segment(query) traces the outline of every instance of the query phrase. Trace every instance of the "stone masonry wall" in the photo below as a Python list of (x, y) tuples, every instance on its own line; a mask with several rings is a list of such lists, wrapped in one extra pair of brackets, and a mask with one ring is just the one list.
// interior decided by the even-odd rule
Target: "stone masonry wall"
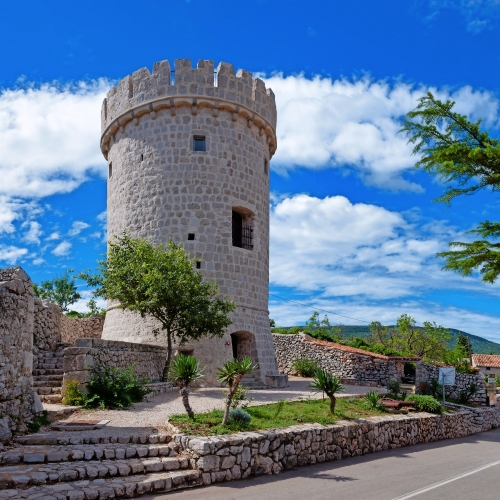
[(26, 424), (31, 421), (35, 412), (41, 411), (38, 396), (34, 394), (32, 373), (33, 361), (34, 305), (31, 280), (27, 274), (19, 267), (0, 270), (0, 442), (9, 440), (13, 433), (24, 433), (27, 429)]
[(92, 316), (87, 318), (72, 318), (65, 315), (61, 315), (61, 341), (74, 345), (76, 339), (101, 338), (105, 317), (101, 315)]
[(334, 425), (306, 424), (271, 430), (255, 432), (243, 432), (226, 436), (193, 437), (180, 434), (174, 435), (174, 440), (191, 458), (192, 467), (201, 471), (204, 485), (247, 477), (252, 475), (277, 474), (288, 469), (315, 463), (335, 460), (395, 448), (445, 439), (462, 437), (495, 428), (500, 425), (500, 407), (487, 408), (469, 409), (462, 408), (459, 412), (439, 416), (423, 413), (411, 415), (402, 415), (375, 417), (365, 420), (349, 421), (340, 421)]
[(417, 358), (409, 358), (391, 357), (373, 353), (331, 342), (319, 341), (305, 334), (272, 334), (280, 373), (297, 374), (292, 366), (294, 359), (304, 357), (316, 361), (320, 367), (326, 369), (343, 380), (345, 383), (371, 385), (386, 385), (388, 380), (395, 379), (400, 379), (403, 374), (404, 362), (420, 360)]
[(61, 322), (63, 315), (61, 308), (58, 305), (47, 300), (42, 300), (38, 297), (34, 297), (34, 351), (55, 351), (57, 343), (61, 343)]
[[(456, 372), (455, 381), (455, 385), (451, 386), (446, 386), (445, 391), (445, 396), (458, 399), (460, 390), (467, 390), (472, 382), (479, 387), (479, 391), (471, 398), (471, 402), (481, 404), (485, 404), (486, 402), (487, 394), (485, 382), (483, 376), (479, 375), (467, 374)], [(420, 363), (417, 363), (416, 378), (416, 387), (418, 392), (419, 386), (419, 381), (429, 381), (433, 379), (439, 379), (439, 367), (430, 365), (421, 361)]]
[(151, 345), (96, 339), (78, 339), (75, 347), (67, 347), (64, 353), (64, 381), (77, 379), (82, 385), (90, 380), (90, 367), (101, 365), (113, 367), (126, 367), (134, 364), (134, 372), (140, 377), (147, 376), (151, 382), (157, 382), (162, 380), (163, 370), (167, 354), (164, 347)]

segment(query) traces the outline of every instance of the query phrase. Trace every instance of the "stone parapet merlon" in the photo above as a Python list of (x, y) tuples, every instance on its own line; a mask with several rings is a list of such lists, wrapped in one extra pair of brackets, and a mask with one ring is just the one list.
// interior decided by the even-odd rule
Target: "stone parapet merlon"
[(191, 59), (175, 59), (173, 72), (167, 59), (154, 64), (152, 74), (147, 68), (143, 68), (126, 77), (110, 90), (103, 102), (101, 113), (101, 127), (102, 131), (101, 150), (106, 158), (110, 142), (116, 132), (132, 121), (136, 126), (142, 115), (148, 114), (153, 120), (158, 109), (168, 108), (174, 116), (178, 107), (191, 106), (193, 115), (197, 113), (198, 106), (212, 108), (215, 118), (222, 109), (231, 113), (234, 121), (239, 115), (248, 120), (249, 127), (253, 124), (260, 129), (260, 134), (266, 134), (271, 156), (277, 148), (276, 133), (276, 111), (275, 96), (271, 89), (266, 89), (264, 82), (258, 78), (253, 78), (250, 72), (240, 69), (236, 74), (233, 65), (221, 61), (215, 72), (213, 60), (200, 60), (196, 69), (192, 68)]

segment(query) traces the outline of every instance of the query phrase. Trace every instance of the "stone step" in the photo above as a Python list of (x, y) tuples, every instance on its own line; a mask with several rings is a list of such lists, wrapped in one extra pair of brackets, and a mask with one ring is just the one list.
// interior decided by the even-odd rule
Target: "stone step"
[(0, 491), (0, 499), (19, 500), (38, 498), (42, 499), (89, 500), (105, 500), (117, 497), (132, 497), (141, 496), (146, 493), (160, 493), (203, 485), (202, 475), (199, 471), (187, 469), (171, 472), (164, 472), (141, 474), (132, 476), (118, 477), (110, 479), (81, 480), (50, 485), (33, 486), (26, 489), (11, 489)]
[(65, 370), (61, 369), (51, 368), (49, 369), (33, 369), (33, 376), (35, 377), (47, 375), (63, 375)]
[(1, 467), (22, 464), (36, 464), (81, 461), (98, 461), (102, 459), (110, 460), (114, 459), (118, 460), (138, 458), (165, 457), (173, 457), (177, 456), (178, 447), (173, 440), (169, 443), (157, 444), (110, 443), (106, 444), (58, 446), (49, 446), (45, 445), (25, 446), (0, 453), (0, 472), (3, 472)]
[(116, 431), (116, 434), (99, 434), (94, 431), (72, 432), (71, 433), (63, 432), (40, 433), (15, 437), (14, 441), (19, 444), (26, 446), (37, 446), (42, 445), (54, 446), (58, 445), (65, 446), (69, 445), (100, 444), (125, 444), (129, 443), (138, 444), (161, 444), (168, 443), (172, 437), (164, 433), (158, 434), (136, 434), (126, 433), (126, 430)]
[(40, 395), (40, 401), (43, 403), (50, 403), (54, 404), (61, 403), (62, 399), (62, 394), (49, 394), (47, 395)]
[(33, 387), (34, 392), (37, 392), (40, 396), (45, 395), (58, 394), (60, 395), (62, 391), (62, 387), (61, 386), (53, 387), (41, 386), (43, 387), (35, 387), (37, 386)]
[[(0, 489), (23, 489), (36, 485), (77, 481), (85, 479), (93, 480), (99, 478), (109, 478), (117, 476), (125, 476), (149, 473), (168, 472), (189, 468), (189, 460), (184, 457), (156, 457), (150, 458), (119, 460), (105, 460), (93, 462), (80, 461), (40, 464), (26, 464), (0, 467)], [(64, 452), (53, 452), (61, 457)]]
[(39, 381), (54, 381), (61, 382), (62, 386), (63, 374), (48, 374), (46, 375), (34, 375), (34, 380)]
[(62, 362), (52, 363), (48, 363), (44, 362), (40, 363), (35, 363), (34, 365), (34, 369), (63, 369), (63, 362), (61, 361)]
[(33, 387), (41, 387), (39, 388), (46, 387), (44, 388), (51, 387), (62, 387), (62, 380), (34, 380), (33, 383)]

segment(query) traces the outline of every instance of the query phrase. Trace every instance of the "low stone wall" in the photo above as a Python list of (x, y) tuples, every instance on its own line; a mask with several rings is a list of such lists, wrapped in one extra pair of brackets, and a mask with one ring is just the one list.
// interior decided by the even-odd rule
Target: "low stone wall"
[[(479, 387), (479, 391), (471, 398), (471, 402), (479, 404), (486, 404), (487, 394), (485, 382), (483, 376), (479, 375), (467, 374), (456, 372), (455, 381), (455, 385), (451, 386), (445, 386), (445, 396), (458, 399), (460, 390), (467, 390), (472, 382)], [(419, 382), (424, 380), (428, 382), (433, 379), (439, 379), (439, 367), (430, 365), (421, 361), (420, 363), (417, 363), (416, 376), (416, 390), (419, 391)]]
[(38, 297), (34, 297), (34, 351), (55, 351), (57, 343), (61, 342), (61, 332), (60, 334), (62, 311), (58, 305), (47, 300), (42, 300)]
[(62, 342), (65, 342), (74, 345), (76, 339), (85, 339), (94, 338), (101, 339), (105, 316), (101, 315), (92, 316), (87, 318), (73, 318), (63, 315), (61, 315), (60, 337)]
[(451, 438), (462, 437), (495, 428), (500, 425), (500, 409), (496, 407), (490, 408), (467, 409), (463, 407), (459, 412), (440, 416), (423, 413), (411, 415), (402, 415), (375, 417), (366, 420), (342, 421), (334, 425), (306, 424), (259, 432), (244, 432), (227, 436), (195, 437), (178, 434), (173, 436), (175, 441), (191, 458), (192, 467), (201, 471), (204, 485), (208, 484), (242, 478), (254, 475), (277, 474), (284, 470), (315, 463), (336, 460), (399, 447)]
[(76, 347), (67, 347), (64, 352), (64, 381), (77, 379), (82, 385), (90, 380), (90, 368), (94, 366), (126, 367), (132, 365), (136, 374), (141, 377), (146, 376), (153, 382), (161, 381), (167, 353), (166, 348), (152, 345), (97, 339), (76, 339)]
[(0, 270), (0, 442), (8, 441), (14, 433), (24, 433), (27, 429), (26, 424), (32, 421), (34, 414), (42, 410), (39, 398), (33, 391), (32, 369), (33, 365), (34, 302), (31, 280), (27, 274), (19, 267)]
[(399, 379), (403, 376), (404, 363), (408, 361), (419, 361), (421, 358), (407, 357), (390, 357), (335, 343), (317, 340), (305, 334), (272, 334), (279, 368), (280, 372), (293, 375), (297, 374), (291, 365), (296, 358), (304, 357), (316, 361), (320, 367), (329, 371), (340, 378), (346, 383), (358, 385), (386, 385), (388, 380)]

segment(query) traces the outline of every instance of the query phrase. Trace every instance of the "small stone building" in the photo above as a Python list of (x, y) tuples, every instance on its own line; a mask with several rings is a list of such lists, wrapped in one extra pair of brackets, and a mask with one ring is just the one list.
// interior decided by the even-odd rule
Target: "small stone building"
[[(236, 74), (231, 64), (221, 62), (214, 72), (214, 61), (200, 60), (194, 69), (189, 59), (175, 60), (173, 71), (167, 60), (155, 63), (152, 73), (145, 67), (126, 77), (110, 90), (102, 106), (102, 128), (101, 149), (108, 163), (108, 239), (128, 231), (132, 236), (147, 238), (158, 244), (172, 240), (183, 245), (192, 257), (200, 259), (199, 268), (204, 277), (217, 280), (221, 294), (234, 302), (237, 307), (231, 316), (233, 322), (222, 339), (205, 339), (177, 348), (193, 354), (202, 361), (208, 382), (215, 382), (216, 368), (230, 358), (249, 355), (260, 366), (255, 381), (273, 386), (285, 384), (287, 376), (279, 375), (270, 329), (268, 307), (269, 263), (269, 163), (276, 149), (276, 109), (274, 93), (260, 80), (242, 69)], [(123, 311), (117, 304), (108, 303), (102, 339), (155, 344), (163, 342), (152, 335), (158, 324), (151, 318), (142, 319), (138, 314)]]
[(472, 355), (472, 366), (479, 369), (479, 373), (483, 376), (492, 375), (500, 375), (500, 355), (473, 354)]

